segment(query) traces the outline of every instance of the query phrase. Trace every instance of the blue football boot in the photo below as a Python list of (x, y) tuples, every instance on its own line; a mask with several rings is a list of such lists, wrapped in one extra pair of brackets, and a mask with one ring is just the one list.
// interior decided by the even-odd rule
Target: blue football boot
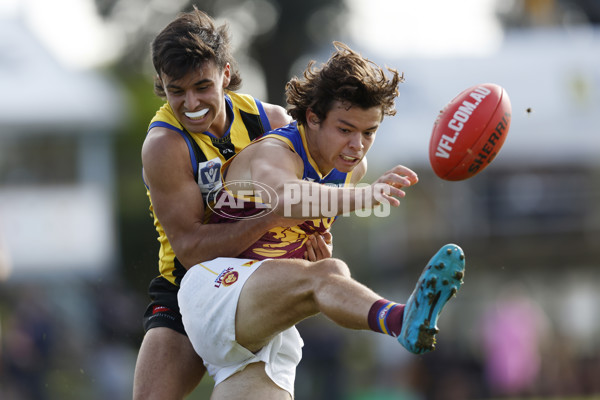
[(431, 259), (422, 273), (413, 292), (407, 301), (404, 312), (403, 325), (398, 340), (410, 352), (417, 354), (428, 352), (435, 348), (435, 336), (438, 332), (437, 324), (438, 318), (446, 302), (454, 296), (463, 282), (465, 263), (465, 257), (461, 248), (454, 244), (449, 244), (442, 247)]

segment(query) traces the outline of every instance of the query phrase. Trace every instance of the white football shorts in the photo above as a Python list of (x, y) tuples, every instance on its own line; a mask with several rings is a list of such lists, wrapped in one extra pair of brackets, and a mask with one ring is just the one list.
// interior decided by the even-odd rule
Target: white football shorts
[(233, 374), (244, 369), (249, 363), (264, 362), (266, 374), (279, 386), (290, 393), (293, 397), (296, 368), (301, 358), (303, 343), (299, 333), (295, 327), (289, 328), (273, 338), (269, 343), (255, 354), (235, 341), (235, 318), (238, 301), (241, 291), (247, 279), (264, 261), (232, 258), (218, 258), (194, 266), (187, 271), (182, 281), (178, 295), (179, 306), (186, 332), (196, 352), (201, 356), (210, 375), (215, 381), (215, 386)]

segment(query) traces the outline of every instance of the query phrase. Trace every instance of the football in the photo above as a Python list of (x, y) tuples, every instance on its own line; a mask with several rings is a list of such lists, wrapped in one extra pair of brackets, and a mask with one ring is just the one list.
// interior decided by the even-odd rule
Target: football
[(435, 121), (430, 139), (429, 156), (431, 166), (436, 175), (444, 180), (453, 181), (465, 180), (479, 173), (487, 167), (496, 156), (505, 142), (509, 130), (511, 119), (511, 105), (509, 97), (504, 88), (496, 84), (490, 83), (485, 83), (470, 87), (459, 94), (446, 105), (440, 112)]

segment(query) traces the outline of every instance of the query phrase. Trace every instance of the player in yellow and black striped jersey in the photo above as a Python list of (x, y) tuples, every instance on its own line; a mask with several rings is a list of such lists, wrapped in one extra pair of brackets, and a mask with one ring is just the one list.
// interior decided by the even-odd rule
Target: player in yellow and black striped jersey
[[(225, 112), (231, 116), (231, 123), (226, 132), (220, 137), (210, 132), (194, 133), (189, 132), (177, 119), (169, 103), (164, 104), (157, 112), (150, 124), (148, 131), (157, 128), (161, 128), (176, 132), (184, 139), (187, 146), (194, 178), (201, 191), (204, 203), (212, 200), (207, 198), (209, 192), (214, 191), (221, 183), (221, 177), (220, 172), (222, 163), (230, 158), (252, 141), (271, 129), (270, 123), (261, 102), (248, 95), (225, 91)], [(159, 234), (158, 240), (161, 244), (161, 250), (159, 258), (159, 270), (162, 277), (177, 286), (185, 273), (186, 269), (176, 257), (159, 220), (153, 212), (155, 226)], [(205, 223), (208, 218), (210, 208), (205, 208)], [(152, 199), (149, 188), (147, 192), (152, 204)]]
[[(291, 120), (282, 107), (258, 101), (250, 96), (236, 93), (242, 82), (230, 50), (229, 34), (225, 25), (217, 26), (209, 16), (194, 7), (193, 11), (181, 14), (158, 34), (152, 44), (152, 59), (156, 72), (154, 93), (167, 100), (151, 121), (142, 149), (143, 176), (160, 245), (159, 256), (159, 274), (151, 283), (149, 289), (151, 301), (144, 316), (145, 335), (138, 356), (134, 380), (133, 399), (181, 399), (195, 388), (206, 371), (202, 360), (194, 351), (182, 325), (177, 296), (180, 280), (188, 268), (200, 262), (223, 256), (235, 257), (272, 227), (281, 225), (281, 219), (274, 217), (217, 226), (205, 223), (206, 195), (214, 185), (220, 182), (220, 166), (227, 159), (268, 130), (286, 125)], [(322, 239), (317, 244), (315, 253), (327, 257), (328, 247)]]

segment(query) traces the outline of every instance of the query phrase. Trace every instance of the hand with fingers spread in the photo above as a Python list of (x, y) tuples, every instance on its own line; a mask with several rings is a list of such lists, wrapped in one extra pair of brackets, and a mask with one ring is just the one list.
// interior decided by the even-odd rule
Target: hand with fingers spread
[(373, 198), (376, 204), (378, 204), (385, 200), (394, 207), (398, 207), (400, 203), (399, 198), (403, 198), (406, 194), (401, 188), (412, 186), (418, 182), (418, 177), (416, 173), (407, 167), (398, 164), (397, 166), (387, 171), (370, 186), (373, 188)]

